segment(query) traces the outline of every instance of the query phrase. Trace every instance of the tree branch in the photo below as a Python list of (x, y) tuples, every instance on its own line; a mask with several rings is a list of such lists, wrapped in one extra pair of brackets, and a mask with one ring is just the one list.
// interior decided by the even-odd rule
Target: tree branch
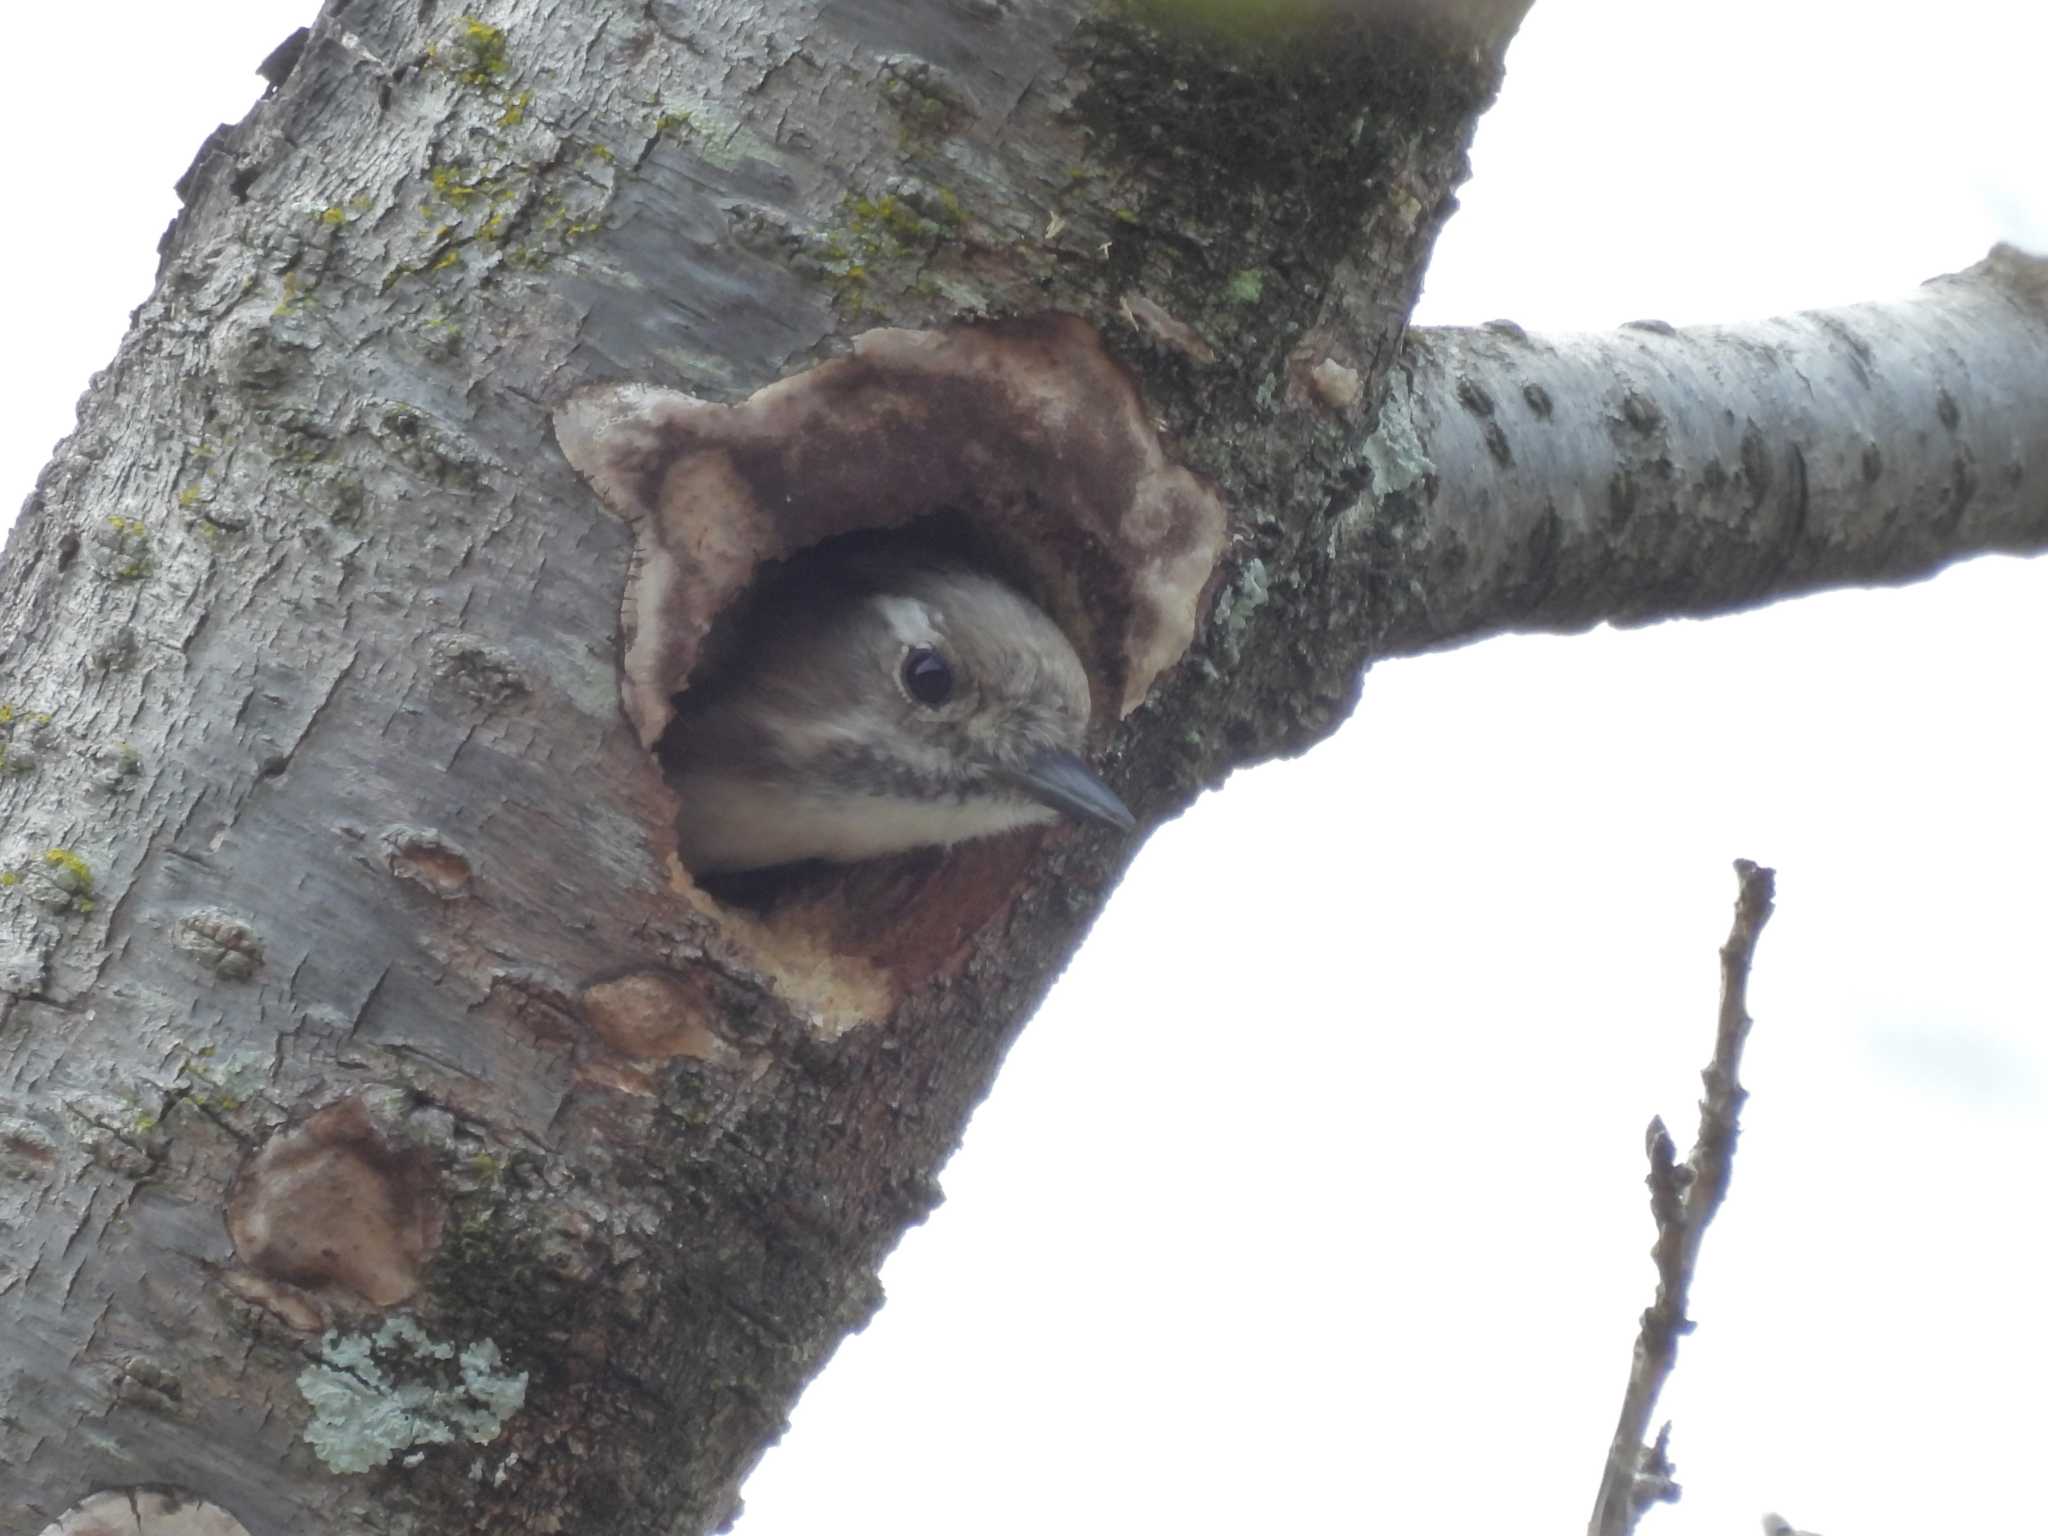
[(1917, 580), (1968, 554), (2048, 548), (2048, 391), (2048, 261), (2002, 245), (1969, 271), (1932, 280), (1908, 298), (1733, 325), (1680, 330), (1643, 321), (1606, 335), (1531, 337), (1510, 323), (1412, 333), (1365, 454), (1373, 488), (1338, 519), (1357, 556), (1383, 573), (1375, 655), (1411, 653), (1510, 629), (1561, 630), (1721, 612), (1824, 587)]
[(1679, 1337), (1692, 1329), (1686, 1314), (1688, 1290), (1705, 1230), (1725, 1198), (1731, 1176), (1740, 1108), (1746, 1095), (1736, 1076), (1750, 1021), (1746, 1007), (1748, 978), (1756, 944), (1773, 908), (1775, 873), (1746, 860), (1736, 861), (1739, 891), (1733, 928), (1721, 951), (1722, 991), (1715, 1054), (1703, 1074), (1705, 1090), (1695, 1144), (1685, 1165), (1676, 1164), (1675, 1148), (1661, 1118), (1653, 1118), (1648, 1129), (1649, 1185), (1658, 1238), (1652, 1252), (1659, 1273), (1655, 1301), (1644, 1312), (1619, 1420), (1608, 1454), (1589, 1530), (1592, 1536), (1627, 1536), (1650, 1503), (1675, 1501), (1680, 1491), (1667, 1455), (1669, 1424), (1660, 1429), (1653, 1444), (1643, 1444), (1659, 1394), (1674, 1365)]

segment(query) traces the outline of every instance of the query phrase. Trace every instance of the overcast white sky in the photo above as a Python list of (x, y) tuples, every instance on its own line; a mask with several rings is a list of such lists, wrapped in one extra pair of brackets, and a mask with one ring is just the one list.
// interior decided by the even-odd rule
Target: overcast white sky
[[(2041, 659), (2048, 644), (2048, 567), (1987, 560), (1914, 590), (1814, 598), (1731, 621), (1487, 645), (1375, 671), (1355, 721), (1308, 759), (1244, 774), (1154, 839), (1004, 1075), (945, 1179), (950, 1201), (889, 1265), (890, 1306), (822, 1378), (751, 1485), (739, 1535), (1572, 1530), (1583, 1526), (1651, 1276), (1640, 1145), (1652, 1111), (1688, 1138), (1739, 854), (1777, 866), (1781, 900), (1755, 975), (1747, 1121), (1730, 1202), (1710, 1238), (1668, 1410), (1686, 1499), (1645, 1522), (1659, 1536), (1752, 1531), (1767, 1508), (1833, 1536), (2038, 1528), (2048, 1330), (2041, 1304), (2043, 1177), (2048, 1174), (2048, 803)], [(2038, 102), (2048, 23), (2038, 5), (1538, 0), (1433, 271), (1420, 319), (1455, 324), (1508, 315), (1535, 329), (1732, 318), (1888, 295), (1975, 260), (1999, 237), (2048, 247), (2048, 140)], [(254, 98), (252, 67), (310, 8), (287, 0), (182, 6), (112, 0), (94, 10), (21, 6), (6, 27), (18, 75), (0, 105), (10, 156), (0, 500), (12, 509), (147, 289), (174, 182), (207, 131)]]

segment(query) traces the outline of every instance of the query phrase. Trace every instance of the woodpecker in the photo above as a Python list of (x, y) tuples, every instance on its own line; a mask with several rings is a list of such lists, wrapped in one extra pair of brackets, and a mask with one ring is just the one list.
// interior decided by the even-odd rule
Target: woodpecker
[(693, 873), (714, 875), (813, 860), (847, 862), (977, 838), (1070, 815), (1127, 832), (1136, 825), (1131, 812), (1080, 756), (1090, 712), (1089, 682), (1072, 644), (1042, 609), (1003, 581), (944, 559), (900, 553), (843, 561), (766, 593), (725, 647), (724, 663), (705, 687), (686, 690), (660, 752), (679, 799), (679, 854)]

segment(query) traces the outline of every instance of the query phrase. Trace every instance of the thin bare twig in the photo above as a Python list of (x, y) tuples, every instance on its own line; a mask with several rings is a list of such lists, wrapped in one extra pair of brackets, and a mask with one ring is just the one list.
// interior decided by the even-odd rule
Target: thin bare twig
[(1658, 1235), (1652, 1253), (1659, 1274), (1655, 1301), (1643, 1314), (1622, 1409), (1608, 1454), (1589, 1530), (1592, 1536), (1628, 1536), (1650, 1503), (1676, 1501), (1680, 1490), (1667, 1454), (1669, 1425), (1661, 1427), (1653, 1444), (1644, 1444), (1656, 1402), (1675, 1362), (1678, 1338), (1693, 1327), (1687, 1315), (1687, 1295), (1705, 1230), (1727, 1195), (1744, 1094), (1736, 1074), (1750, 1022), (1745, 1003), (1756, 942), (1773, 909), (1775, 871), (1738, 859), (1739, 892), (1732, 932), (1721, 950), (1721, 1003), (1714, 1056), (1702, 1075), (1705, 1087), (1696, 1142), (1685, 1164), (1677, 1164), (1674, 1145), (1660, 1117), (1652, 1119), (1646, 1135), (1651, 1205)]

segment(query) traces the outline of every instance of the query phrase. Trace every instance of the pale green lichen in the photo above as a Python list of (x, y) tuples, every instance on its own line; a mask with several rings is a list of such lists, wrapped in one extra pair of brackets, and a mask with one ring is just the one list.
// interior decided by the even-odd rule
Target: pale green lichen
[(269, 1055), (245, 1047), (215, 1061), (216, 1047), (204, 1046), (180, 1063), (178, 1076), (185, 1095), (198, 1107), (216, 1114), (233, 1113), (258, 1096), (269, 1084), (273, 1062)]
[(1333, 518), (1325, 542), (1326, 551), (1332, 559), (1359, 533), (1374, 524), (1387, 500), (1425, 484), (1436, 467), (1398, 390), (1387, 395), (1373, 431), (1358, 454), (1370, 473), (1370, 484)]
[(409, 1316), (388, 1320), (375, 1335), (328, 1332), (321, 1342), (321, 1362), (300, 1373), (297, 1386), (314, 1411), (303, 1436), (331, 1471), (357, 1473), (369, 1471), (414, 1448), (464, 1440), (487, 1445), (524, 1404), (528, 1374), (505, 1372), (497, 1344), (488, 1338), (462, 1346), (432, 1337)]
[(749, 159), (780, 165), (784, 158), (783, 150), (738, 119), (723, 112), (713, 103), (703, 99), (670, 99), (655, 122), (658, 132), (686, 132), (694, 154), (707, 164), (722, 169), (732, 169)]
[(1364, 446), (1364, 457), (1372, 475), (1372, 493), (1375, 498), (1403, 493), (1420, 484), (1433, 472), (1435, 467), (1400, 396), (1391, 393), (1382, 409), (1373, 433)]
[(1259, 301), (1263, 294), (1264, 273), (1255, 267), (1234, 272), (1226, 285), (1225, 294), (1233, 303), (1252, 304)]
[(1238, 660), (1246, 631), (1253, 617), (1271, 596), (1269, 572), (1261, 559), (1255, 557), (1246, 561), (1216, 601), (1212, 621), (1224, 659), (1233, 666)]

